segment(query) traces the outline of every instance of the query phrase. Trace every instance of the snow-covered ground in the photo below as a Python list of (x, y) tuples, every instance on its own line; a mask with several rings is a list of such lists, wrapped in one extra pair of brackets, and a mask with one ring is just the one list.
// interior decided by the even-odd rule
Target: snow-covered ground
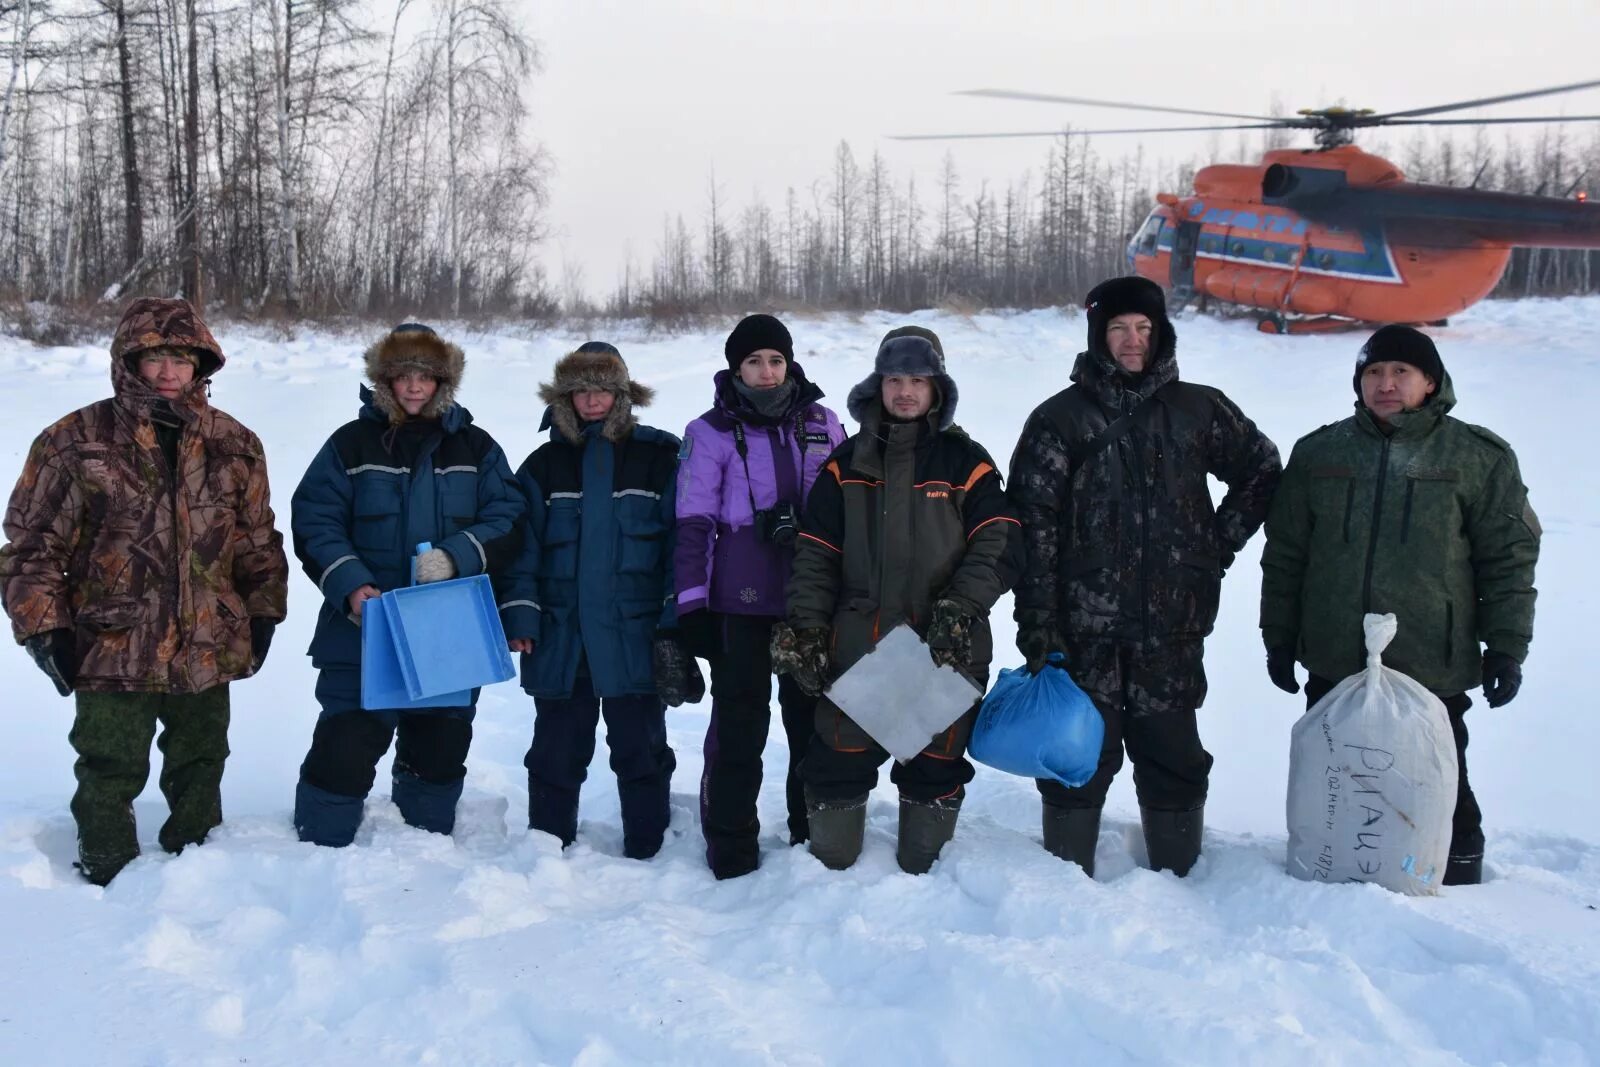
[[(554, 840), (525, 830), (524, 754), (532, 703), (510, 682), (484, 692), (455, 839), (407, 829), (385, 796), (386, 768), (356, 846), (337, 852), (297, 843), (289, 821), (293, 784), (316, 714), (307, 646), (317, 593), (296, 567), (289, 616), (261, 678), (236, 685), (223, 826), (207, 845), (170, 859), (153, 842), (165, 808), (153, 782), (137, 806), (146, 854), (103, 891), (72, 873), (70, 710), (18, 648), (0, 660), (0, 1063), (232, 1064), (1015, 1063), (1600, 1063), (1600, 794), (1591, 771), (1600, 748), (1600, 708), (1593, 681), (1600, 476), (1587, 441), (1600, 405), (1600, 299), (1482, 304), (1436, 335), (1461, 399), (1457, 415), (1490, 426), (1514, 444), (1545, 529), (1537, 631), (1522, 694), (1510, 708), (1471, 711), (1473, 779), (1487, 816), (1487, 883), (1428, 900), (1292, 880), (1283, 872), (1287, 738), (1301, 703), (1269, 686), (1255, 623), (1259, 537), (1227, 575), (1201, 728), (1215, 759), (1204, 858), (1187, 881), (1145, 871), (1128, 771), (1116, 784), (1100, 844), (1097, 881), (1041, 851), (1034, 786), (980, 767), (955, 840), (930, 876), (904, 876), (893, 862), (894, 792), (885, 783), (873, 797), (866, 855), (852, 871), (834, 874), (781, 840), (781, 779), (763, 789), (765, 864), (754, 876), (717, 884), (702, 862), (695, 801), (708, 704), (669, 714), (677, 760), (672, 838), (652, 863), (622, 859), (617, 797), (602, 745), (585, 794), (579, 844), (563, 856)], [(331, 429), (354, 415), (362, 338), (308, 334), (286, 341), (219, 327), (229, 359), (213, 398), (265, 439), (283, 529), (294, 482)], [(1357, 335), (1291, 339), (1259, 335), (1247, 324), (1190, 318), (1178, 323), (1183, 376), (1223, 387), (1286, 451), (1298, 435), (1348, 414)], [(958, 419), (1005, 464), (1026, 411), (1061, 385), (1084, 333), (1081, 315), (912, 316), (939, 331), (963, 395)], [(104, 347), (40, 350), (0, 341), (7, 382), (0, 433), (0, 489), (9, 490), (33, 434), (59, 415), (108, 393)], [(536, 386), (580, 336), (469, 336), (464, 402), (517, 462), (538, 443)], [(651, 340), (616, 336), (635, 375), (660, 390), (645, 419), (677, 432), (710, 402), (709, 375), (723, 366), (721, 333)], [(867, 369), (878, 336), (905, 317), (876, 314), (792, 322), (800, 358), (836, 404)], [(996, 610), (997, 647), (1011, 647), (1010, 598)], [(782, 731), (773, 732), (768, 767), (782, 765)]]

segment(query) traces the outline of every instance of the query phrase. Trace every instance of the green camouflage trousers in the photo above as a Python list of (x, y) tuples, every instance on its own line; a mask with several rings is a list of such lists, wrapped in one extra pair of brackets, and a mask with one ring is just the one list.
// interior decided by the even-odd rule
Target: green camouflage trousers
[(78, 756), (74, 767), (78, 785), (70, 806), (78, 829), (79, 864), (86, 878), (103, 886), (140, 853), (132, 804), (147, 782), (150, 770), (150, 747), (158, 722), (163, 726), (157, 745), (164, 758), (158, 783), (171, 811), (157, 838), (164, 849), (175, 854), (187, 845), (200, 843), (221, 820), (220, 784), (228, 751), (227, 739), (230, 711), (228, 687), (225, 683), (196, 694), (111, 693), (77, 692), (75, 721), (68, 738)]

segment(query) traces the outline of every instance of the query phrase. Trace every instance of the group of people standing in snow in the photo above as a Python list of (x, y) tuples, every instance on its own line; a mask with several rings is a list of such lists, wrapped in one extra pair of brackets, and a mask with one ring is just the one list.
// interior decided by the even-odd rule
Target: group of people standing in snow
[[(322, 596), (311, 653), (320, 710), (295, 791), (294, 824), (302, 840), (337, 847), (353, 841), (382, 756), (394, 744), (392, 799), (409, 825), (449, 834), (464, 780), (477, 692), (464, 708), (362, 709), (360, 621), (365, 601), (400, 586), (488, 574), (535, 713), (528, 768), (528, 825), (570, 844), (578, 837), (579, 796), (603, 716), (629, 858), (653, 857), (668, 834), (673, 757), (664, 710), (705, 696), (698, 660), (709, 662), (711, 706), (699, 798), (708, 865), (719, 879), (760, 866), (758, 805), (774, 680), (787, 746), (787, 836), (835, 870), (853, 865), (862, 849), (868, 797), (889, 754), (827, 696), (830, 684), (902, 624), (925, 642), (931, 658), (986, 686), (994, 652), (988, 616), (1003, 593), (1016, 589), (1017, 647), (1030, 671), (1065, 669), (1099, 709), (1107, 728), (1097, 773), (1079, 789), (1041, 781), (1043, 847), (1092, 874), (1105, 794), (1128, 754), (1151, 866), (1186, 875), (1200, 853), (1210, 766), (1195, 714), (1207, 695), (1202, 643), (1216, 620), (1222, 574), (1265, 522), (1261, 624), (1271, 681), (1292, 694), (1303, 663), (1308, 703), (1363, 665), (1362, 614), (1394, 611), (1401, 633), (1385, 660), (1441, 696), (1456, 734), (1461, 781), (1446, 883), (1480, 879), (1482, 820), (1465, 775), (1467, 691), (1481, 685), (1492, 708), (1515, 697), (1531, 634), (1539, 528), (1510, 448), (1492, 433), (1449, 417), (1455, 394), (1432, 340), (1408, 326), (1384, 326), (1366, 341), (1355, 366), (1356, 413), (1301, 439), (1284, 470), (1274, 444), (1219, 390), (1178, 380), (1175, 333), (1159, 286), (1134, 276), (1105, 281), (1087, 296), (1088, 340), (1065, 387), (1028, 415), (1004, 482), (991, 455), (956, 424), (959, 393), (937, 334), (916, 325), (890, 330), (845, 405), (858, 430), (850, 436), (796, 359), (790, 331), (772, 315), (749, 315), (729, 333), (711, 407), (678, 437), (637, 420), (651, 396), (612, 344), (591, 340), (560, 360), (540, 392), (549, 438), (516, 469), (456, 399), (466, 357), (427, 325), (403, 323), (367, 350), (360, 416), (332, 433), (291, 500), (293, 551)], [(131, 803), (145, 785), (157, 723), (170, 816), (158, 839), (168, 852), (201, 842), (220, 821), (230, 682), (258, 672), (286, 610), (288, 564), (273, 520), (261, 441), (206, 400), (224, 354), (196, 312), (184, 301), (144, 298), (128, 307), (111, 345), (114, 397), (64, 417), (36, 439), (6, 513), (0, 592), (16, 636), (63, 695), (74, 694), (79, 869), (103, 885), (139, 853)], [(901, 797), (896, 860), (909, 873), (927, 872), (953, 834), (972, 767), (964, 753), (977, 704), (889, 774)], [(1214, 506), (1208, 478), (1228, 487)]]

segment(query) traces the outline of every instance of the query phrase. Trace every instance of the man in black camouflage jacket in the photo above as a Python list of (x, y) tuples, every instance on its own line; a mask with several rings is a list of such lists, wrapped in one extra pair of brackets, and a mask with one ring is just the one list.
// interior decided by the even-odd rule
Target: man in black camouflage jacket
[[(1206, 693), (1202, 642), (1216, 621), (1222, 573), (1263, 521), (1282, 470), (1277, 448), (1217, 389), (1178, 381), (1174, 332), (1160, 287), (1143, 278), (1125, 277), (1102, 282), (1087, 297), (1088, 349), (1076, 359), (1071, 386), (1038, 406), (1027, 421), (1012, 459), (1009, 490), (1023, 528), (1027, 562), (1015, 596), (1019, 647), (1033, 671), (1046, 668), (1053, 652), (1106, 719), (1105, 740), (1097, 773), (1080, 789), (1042, 780), (1044, 845), (1092, 875), (1101, 810), (1126, 748), (1131, 761), (1151, 867), (1186, 875), (1200, 851), (1211, 757), (1200, 742), (1195, 714)], [(1212, 506), (1208, 474), (1230, 487), (1220, 506)]]

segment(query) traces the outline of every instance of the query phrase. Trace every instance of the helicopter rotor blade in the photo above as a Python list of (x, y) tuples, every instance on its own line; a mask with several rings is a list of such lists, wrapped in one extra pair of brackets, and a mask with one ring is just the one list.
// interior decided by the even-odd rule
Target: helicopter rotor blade
[(1373, 116), (1374, 122), (1385, 123), (1392, 119), (1411, 118), (1470, 108), (1480, 107), (1591, 88), (1600, 86), (1600, 79), (1584, 82), (1482, 98), (1460, 102), (1413, 109)]
[(954, 94), (989, 98), (1063, 104), (1075, 104), (1109, 108), (1178, 114), (1206, 117), (1227, 118), (1266, 122), (1282, 122), (1282, 117), (1256, 115), (1101, 100), (1089, 98), (997, 89), (960, 90)]
[(1580, 115), (1578, 116), (1555, 116), (1509, 117), (1482, 119), (1403, 119), (1381, 122), (1386, 126), (1464, 126), (1510, 124), (1550, 123), (1594, 121), (1600, 121), (1600, 115)]
[(1284, 128), (1284, 123), (1272, 123), (1215, 125), (1176, 127), (1120, 128), (1116, 129), (1065, 129), (1049, 131), (899, 135), (890, 135), (889, 140), (914, 141), (967, 139), (985, 139), (1084, 136), (1107, 134), (1154, 133), (1266, 129)]

